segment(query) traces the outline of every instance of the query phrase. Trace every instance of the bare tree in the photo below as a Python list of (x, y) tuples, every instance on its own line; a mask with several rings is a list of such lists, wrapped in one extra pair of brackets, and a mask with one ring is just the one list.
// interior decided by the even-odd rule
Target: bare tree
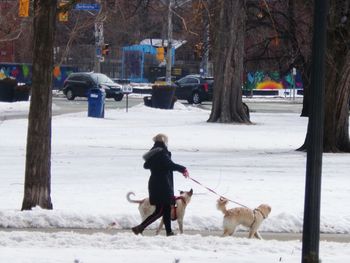
[(226, 0), (221, 0), (217, 4), (219, 8), (216, 14), (217, 23), (214, 29), (214, 74), (215, 78), (212, 110), (208, 122), (235, 123), (250, 123), (249, 116), (249, 110), (244, 105), (242, 101), (242, 87), (243, 67), (244, 49), (245, 27), (246, 16), (245, 11), (245, 0), (238, 0), (234, 1)]
[(26, 156), (24, 196), (22, 206), (22, 210), (29, 210), (37, 205), (46, 209), (52, 209), (51, 195), (51, 140), (52, 94), (51, 90), (53, 62), (53, 45), (55, 32), (55, 28), (57, 4), (57, 0), (34, 0), (34, 17), (33, 21), (34, 29), (33, 62), (32, 93), (29, 113)]
[[(31, 56), (32, 58), (31, 49), (32, 28), (31, 17), (26, 17), (18, 18), (18, 3), (15, 1), (0, 1), (0, 48), (8, 46), (13, 46), (12, 53), (14, 63), (15, 62), (31, 62)], [(5, 61), (3, 62), (10, 62), (10, 60)]]
[(345, 0), (341, 1), (332, 0), (330, 3), (330, 15), (328, 31), (327, 69), (325, 97), (325, 118), (324, 145), (324, 152), (350, 152), (349, 129), (349, 110), (350, 88), (350, 2)]
[[(330, 3), (327, 36), (326, 77), (325, 92), (325, 111), (323, 148), (325, 152), (350, 152), (349, 129), (349, 110), (350, 88), (350, 3), (345, 0), (331, 0)], [(308, 139), (310, 135), (308, 131), (304, 144), (299, 150), (305, 150), (307, 145)], [(305, 96), (304, 100), (308, 98)]]

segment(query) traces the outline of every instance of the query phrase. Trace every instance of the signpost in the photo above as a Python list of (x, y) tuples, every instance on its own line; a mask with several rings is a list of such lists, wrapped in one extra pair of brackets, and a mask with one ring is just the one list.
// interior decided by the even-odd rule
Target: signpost
[(293, 80), (293, 101), (295, 101), (296, 85), (296, 78), (297, 72), (295, 67), (294, 66), (292, 70)]
[(128, 112), (128, 95), (133, 92), (133, 90), (132, 86), (128, 85), (123, 85), (122, 87), (122, 91), (126, 96), (126, 112)]

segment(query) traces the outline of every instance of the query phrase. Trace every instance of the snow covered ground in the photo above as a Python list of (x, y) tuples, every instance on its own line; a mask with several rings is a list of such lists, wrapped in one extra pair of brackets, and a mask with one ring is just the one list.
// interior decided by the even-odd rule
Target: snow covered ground
[[(169, 135), (169, 148), (172, 152), (174, 161), (186, 166), (192, 178), (223, 196), (252, 208), (262, 203), (269, 203), (273, 210), (261, 227), (262, 237), (266, 231), (300, 233), (302, 229), (305, 183), (306, 154), (294, 151), (304, 142), (307, 120), (297, 114), (251, 113), (252, 125), (215, 124), (206, 122), (211, 112), (197, 108), (176, 103), (174, 110), (151, 109), (140, 104), (128, 110), (107, 110), (103, 119), (88, 118), (86, 112), (53, 117), (52, 146), (52, 198), (54, 209), (49, 211), (36, 208), (31, 211), (20, 212), (23, 193), (27, 119), (4, 120), (3, 115), (28, 111), (28, 102), (8, 103), (0, 102), (0, 262), (182, 262), (301, 262), (301, 241), (251, 240), (245, 238), (190, 235), (186, 234), (186, 230), (222, 230), (222, 214), (215, 207), (218, 197), (193, 181), (183, 178), (181, 174), (175, 174), (175, 188), (179, 190), (194, 189), (194, 195), (186, 211), (184, 228), (185, 234), (167, 238), (163, 235), (157, 236), (136, 236), (130, 232), (124, 232), (113, 235), (100, 233), (88, 235), (69, 232), (47, 233), (22, 231), (4, 232), (1, 228), (106, 228), (114, 221), (116, 229), (128, 229), (140, 222), (137, 205), (127, 202), (125, 196), (128, 191), (133, 191), (139, 199), (146, 197), (149, 171), (143, 169), (142, 154), (152, 146), (152, 137), (159, 132)], [(350, 154), (323, 154), (321, 233), (350, 233), (350, 210), (346, 208), (350, 196), (349, 185)], [(321, 241), (320, 246), (320, 257), (323, 262), (350, 262), (350, 244)], [(173, 229), (177, 231), (177, 224), (173, 222)], [(236, 207), (233, 202), (228, 207)]]

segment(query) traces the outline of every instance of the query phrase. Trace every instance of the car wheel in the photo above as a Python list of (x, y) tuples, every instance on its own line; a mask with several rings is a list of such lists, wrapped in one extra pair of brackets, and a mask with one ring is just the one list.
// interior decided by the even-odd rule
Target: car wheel
[(123, 98), (123, 94), (121, 94), (114, 97), (115, 102), (116, 101), (121, 101)]
[(194, 92), (192, 95), (192, 100), (193, 104), (200, 104), (201, 102), (200, 94), (198, 92)]
[(66, 96), (68, 100), (74, 100), (75, 98), (75, 96), (72, 90), (70, 89), (68, 89), (66, 93)]

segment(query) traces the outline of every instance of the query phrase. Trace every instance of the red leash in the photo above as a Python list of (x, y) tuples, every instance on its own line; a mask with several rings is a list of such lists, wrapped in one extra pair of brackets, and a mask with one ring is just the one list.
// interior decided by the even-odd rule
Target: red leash
[(218, 193), (211, 189), (205, 186), (198, 181), (189, 176), (187, 177), (196, 183), (207, 189), (209, 191), (213, 193), (221, 198), (222, 197), (228, 200), (229, 201), (239, 205), (246, 208), (250, 208), (242, 204), (235, 201), (234, 201), (222, 196), (223, 195), (219, 195)]

